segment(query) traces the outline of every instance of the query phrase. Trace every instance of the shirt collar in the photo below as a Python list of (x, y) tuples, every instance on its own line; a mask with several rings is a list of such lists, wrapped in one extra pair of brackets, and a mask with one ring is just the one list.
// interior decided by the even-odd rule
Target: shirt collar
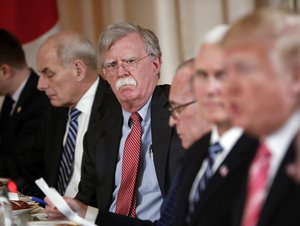
[(25, 85), (29, 78), (29, 75), (21, 84), (11, 97), (14, 101), (15, 103), (18, 102), (18, 101), (25, 86)]
[[(139, 110), (138, 111), (139, 114), (142, 119), (142, 122), (148, 122), (146, 121), (150, 120), (150, 104), (151, 102), (152, 96), (151, 96), (143, 107)], [(128, 112), (123, 109), (122, 110), (124, 121), (124, 122), (128, 122), (127, 124), (130, 128), (129, 121), (130, 117), (132, 113), (130, 112)]]
[(227, 150), (231, 150), (237, 141), (241, 136), (243, 132), (243, 129), (239, 127), (233, 127), (228, 130), (221, 136), (219, 134), (216, 126), (213, 126), (212, 131), (211, 140), (211, 144), (213, 144), (217, 142), (219, 142), (222, 147)]
[(96, 93), (97, 88), (100, 81), (100, 80), (98, 77), (97, 79), (92, 85), (85, 93), (80, 99), (76, 105), (76, 108), (82, 112), (82, 113), (90, 115), (91, 111), (90, 110), (94, 100)]
[(273, 133), (265, 138), (264, 141), (265, 144), (272, 153), (273, 154), (278, 155), (282, 155), (287, 151), (288, 147), (292, 141), (299, 129), (300, 121), (300, 109), (299, 109), (293, 113), (283, 126)]

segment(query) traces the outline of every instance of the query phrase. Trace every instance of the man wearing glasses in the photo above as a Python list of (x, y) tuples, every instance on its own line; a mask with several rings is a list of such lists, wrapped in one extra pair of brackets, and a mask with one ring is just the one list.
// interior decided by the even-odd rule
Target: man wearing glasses
[(172, 86), (170, 90), (169, 101), (170, 105), (169, 109), (171, 116), (170, 114), (169, 124), (171, 127), (175, 127), (178, 135), (184, 148), (187, 149), (197, 140), (204, 134), (210, 130), (211, 124), (205, 119), (200, 107), (195, 99), (192, 89), (191, 79), (193, 74), (194, 66), (193, 68), (194, 61), (194, 57), (182, 63), (177, 69), (173, 79)]
[[(118, 213), (120, 217), (127, 216), (154, 221), (160, 218), (160, 209), (163, 199), (167, 193), (173, 176), (184, 153), (178, 137), (174, 129), (169, 126), (168, 97), (169, 85), (157, 86), (161, 65), (161, 53), (157, 36), (151, 31), (129, 23), (111, 24), (100, 36), (98, 51), (99, 62), (103, 76), (106, 78), (119, 102), (121, 107), (104, 119), (100, 126), (88, 131), (85, 138), (84, 146), (85, 150), (80, 187), (76, 199), (82, 201), (69, 200), (69, 204), (81, 215), (89, 219), (95, 220), (97, 214), (91, 206), (98, 208), (100, 214), (97, 223), (101, 223), (101, 214)], [(54, 217), (58, 214), (50, 205), (46, 208), (50, 216)], [(104, 100), (109, 102), (108, 97)]]

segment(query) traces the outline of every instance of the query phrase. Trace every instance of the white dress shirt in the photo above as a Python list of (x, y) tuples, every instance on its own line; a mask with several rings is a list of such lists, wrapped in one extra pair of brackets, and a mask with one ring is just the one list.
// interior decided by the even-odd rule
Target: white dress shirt
[(286, 153), (294, 138), (299, 130), (300, 122), (300, 110), (298, 110), (293, 113), (283, 126), (273, 133), (265, 138), (264, 141), (263, 141), (271, 153), (271, 159), (270, 166), (268, 174), (268, 184), (267, 193), (273, 182), (274, 178), (283, 159)]
[[(99, 79), (97, 79), (94, 83), (81, 98), (75, 107), (79, 110), (81, 111), (81, 113), (78, 118), (78, 126), (76, 142), (74, 161), (74, 166), (73, 173), (70, 180), (65, 192), (65, 196), (75, 197), (75, 196), (78, 192), (78, 186), (80, 181), (81, 173), (81, 169), (83, 150), (83, 139), (84, 135), (87, 130), (91, 113), (91, 111), (96, 92), (99, 81)], [(64, 144), (65, 144), (68, 131), (67, 127), (64, 139)], [(68, 128), (69, 122), (69, 121), (68, 121), (67, 126)]]

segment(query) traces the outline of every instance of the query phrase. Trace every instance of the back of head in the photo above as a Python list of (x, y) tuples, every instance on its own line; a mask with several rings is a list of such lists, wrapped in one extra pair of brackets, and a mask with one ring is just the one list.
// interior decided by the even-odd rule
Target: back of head
[(250, 43), (255, 43), (255, 45), (262, 42), (262, 45), (269, 54), (270, 59), (277, 70), (281, 72), (280, 74), (286, 74), (287, 71), (293, 71), (295, 66), (300, 67), (300, 14), (285, 9), (269, 8), (262, 8), (242, 18), (233, 24), (221, 42), (221, 45), (225, 48), (244, 46)]
[(8, 64), (14, 68), (20, 69), (27, 66), (25, 58), (24, 50), (22, 48), (21, 44), (18, 39), (14, 35), (3, 29), (0, 29), (0, 65), (4, 64)]
[[(180, 87), (182, 93), (183, 92), (192, 92), (192, 88), (191, 81), (193, 74), (193, 67), (195, 58), (190, 58), (179, 65), (176, 69), (174, 77), (172, 83), (171, 90), (174, 85), (174, 84)], [(180, 73), (184, 71), (187, 73)]]
[(227, 33), (223, 39), (221, 43), (224, 48), (228, 47), (247, 44), (248, 42), (260, 40), (265, 39), (269, 39), (271, 40), (277, 37), (286, 31), (286, 29), (300, 25), (300, 19), (299, 15), (294, 12), (283, 9), (269, 8), (262, 8), (244, 17), (237, 21), (232, 25)]
[(99, 38), (98, 45), (98, 49), (99, 65), (102, 66), (104, 65), (103, 55), (105, 51), (110, 49), (110, 48), (114, 43), (114, 42), (123, 37), (127, 36), (128, 34), (135, 33), (139, 34), (144, 41), (145, 47), (145, 51), (150, 55), (154, 57), (161, 57), (161, 52), (158, 39), (156, 35), (151, 30), (143, 28), (140, 26), (135, 24), (129, 23), (116, 23), (108, 26), (101, 34)]
[(72, 31), (62, 31), (58, 33), (51, 36), (41, 45), (40, 50), (46, 47), (50, 46), (56, 50), (56, 54), (62, 65), (67, 66), (71, 64), (76, 60), (80, 60), (84, 62), (90, 69), (96, 71), (97, 69), (97, 58), (95, 49), (91, 42), (87, 38), (80, 34), (76, 32)]

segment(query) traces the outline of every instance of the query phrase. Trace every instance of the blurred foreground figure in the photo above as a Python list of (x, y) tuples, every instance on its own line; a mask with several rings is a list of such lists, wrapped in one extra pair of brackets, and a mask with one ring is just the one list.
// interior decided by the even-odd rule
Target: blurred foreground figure
[(253, 157), (257, 144), (256, 140), (244, 135), (242, 129), (237, 127), (233, 127), (228, 110), (228, 103), (224, 95), (224, 88), (226, 77), (225, 62), (225, 58), (222, 50), (219, 46), (219, 42), (227, 30), (228, 26), (220, 25), (211, 30), (205, 37), (195, 60), (194, 66), (193, 87), (195, 97), (203, 113), (204, 117), (214, 125), (210, 133), (206, 134), (199, 140), (187, 151), (182, 168), (182, 174), (175, 198), (175, 207), (173, 225), (191, 225), (230, 226), (230, 220), (231, 212), (242, 183), (246, 175), (248, 167)]
[(15, 155), (19, 148), (28, 146), (34, 138), (35, 133), (42, 120), (45, 110), (49, 106), (49, 102), (45, 94), (37, 89), (38, 77), (36, 73), (32, 69), (28, 68), (25, 58), (24, 50), (22, 48), (21, 44), (15, 36), (4, 29), (0, 29), (0, 96), (5, 96), (0, 115), (0, 157), (3, 158)]
[(197, 140), (201, 137), (211, 129), (211, 123), (206, 120), (201, 110), (201, 106), (199, 106), (193, 94), (192, 89), (192, 76), (194, 72), (194, 59), (190, 59), (181, 64), (177, 69), (174, 76), (171, 87), (170, 92), (169, 98), (170, 108), (171, 115), (169, 121), (169, 125), (176, 128), (176, 130), (181, 140), (183, 147), (187, 149)]
[(286, 167), (295, 160), (295, 138), (299, 129), (300, 121), (299, 103), (300, 93), (300, 16), (294, 13), (277, 9), (261, 9), (247, 16), (236, 22), (229, 30), (222, 42), (226, 55), (226, 61), (228, 73), (228, 97), (230, 101), (230, 108), (235, 125), (241, 126), (249, 133), (260, 138), (260, 145), (249, 170), (248, 179), (235, 214), (234, 225), (251, 226), (280, 226), (284, 225), (295, 226), (300, 225), (300, 217), (299, 213), (300, 203), (300, 186), (286, 174)]

